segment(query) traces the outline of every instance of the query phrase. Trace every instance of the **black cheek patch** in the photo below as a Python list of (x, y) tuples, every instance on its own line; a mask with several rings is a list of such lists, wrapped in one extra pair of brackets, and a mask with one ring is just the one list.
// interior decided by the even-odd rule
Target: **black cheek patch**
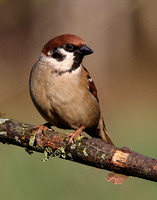
[(61, 54), (59, 51), (56, 50), (52, 52), (54, 53), (50, 56), (52, 57), (56, 59), (56, 60), (60, 62), (64, 60), (66, 56), (66, 55)]
[(80, 65), (82, 61), (83, 57), (83, 55), (76, 51), (75, 53), (74, 51), (74, 62), (72, 66), (71, 71), (77, 69)]

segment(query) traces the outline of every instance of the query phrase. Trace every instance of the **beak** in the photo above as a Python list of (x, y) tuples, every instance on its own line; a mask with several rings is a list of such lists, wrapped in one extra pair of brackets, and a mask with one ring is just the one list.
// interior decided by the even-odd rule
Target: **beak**
[(84, 45), (81, 46), (79, 50), (83, 55), (88, 55), (93, 53), (93, 50), (88, 47), (88, 46), (84, 44)]

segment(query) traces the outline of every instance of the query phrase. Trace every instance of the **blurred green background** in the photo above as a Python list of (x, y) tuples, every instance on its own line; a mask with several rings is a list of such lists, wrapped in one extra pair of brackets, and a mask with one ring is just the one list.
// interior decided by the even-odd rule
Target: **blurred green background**
[[(32, 124), (41, 124), (45, 122), (36, 110), (31, 101), (29, 94), (28, 86), (30, 70), (39, 57), (41, 49), (46, 42), (57, 35), (65, 33), (73, 33), (83, 38), (94, 51), (94, 54), (86, 57), (83, 63), (90, 73), (96, 84), (102, 110), (108, 130), (115, 144), (120, 147), (127, 146), (133, 150), (151, 157), (156, 157), (157, 147), (157, 122), (157, 14), (157, 1), (153, 0), (109, 0), (78, 1), (68, 0), (65, 1), (61, 0), (16, 0), (12, 1), (6, 0), (0, 0), (0, 112), (4, 112), (9, 117)], [(145, 200), (149, 199), (154, 200), (157, 196), (157, 187), (156, 183), (132, 177), (128, 178), (124, 184), (116, 186), (104, 180), (108, 172), (68, 161), (55, 158), (51, 158), (47, 164), (41, 162), (43, 154), (35, 153), (30, 156), (22, 148), (13, 146), (0, 144), (0, 200), (16, 200), (53, 199), (57, 200), (68, 199), (89, 199), (93, 200), (98, 199), (109, 199), (124, 200), (141, 199)]]

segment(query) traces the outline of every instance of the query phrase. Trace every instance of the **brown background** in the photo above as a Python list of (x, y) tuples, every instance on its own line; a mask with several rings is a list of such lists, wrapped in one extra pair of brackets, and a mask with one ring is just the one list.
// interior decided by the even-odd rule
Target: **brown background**
[[(157, 125), (157, 39), (157, 1), (153, 0), (113, 0), (87, 1), (40, 0), (24, 1), (16, 0), (12, 1), (6, 0), (0, 0), (0, 112), (4, 112), (9, 117), (22, 121), (34, 124), (41, 124), (45, 122), (33, 106), (29, 94), (28, 86), (30, 70), (39, 57), (43, 45), (50, 39), (60, 34), (67, 33), (73, 33), (83, 38), (94, 51), (94, 54), (86, 57), (83, 63), (90, 73), (96, 84), (102, 110), (108, 130), (114, 142), (118, 146), (127, 146), (136, 151), (152, 157), (156, 157)], [(78, 164), (60, 160), (55, 158), (50, 160), (47, 164), (41, 163), (42, 155), (36, 153), (31, 156), (27, 155), (22, 148), (10, 146), (0, 144), (0, 175), (0, 181), (1, 195), (2, 199), (41, 199), (45, 198), (50, 199), (103, 199), (107, 198), (112, 199), (156, 199), (156, 184), (135, 178), (130, 178), (121, 186), (114, 186), (104, 180), (104, 178), (107, 172)]]

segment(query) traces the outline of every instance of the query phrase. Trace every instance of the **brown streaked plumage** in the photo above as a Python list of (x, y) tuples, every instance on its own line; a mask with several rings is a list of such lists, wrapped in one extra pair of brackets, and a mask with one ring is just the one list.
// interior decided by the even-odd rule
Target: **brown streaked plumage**
[(45, 119), (49, 123), (60, 128), (69, 129), (75, 129), (76, 131), (72, 134), (70, 134), (70, 138), (69, 143), (74, 139), (84, 130), (92, 137), (98, 137), (109, 144), (113, 144), (106, 130), (102, 115), (100, 110), (98, 97), (97, 96), (97, 91), (94, 83), (90, 76), (90, 75), (86, 68), (82, 66), (82, 60), (84, 56), (93, 53), (93, 52), (80, 37), (70, 34), (64, 34), (50, 40), (44, 47), (42, 51), (41, 56), (39, 60), (34, 66), (31, 73), (30, 78), (30, 93), (34, 104), (40, 113)]
[(84, 74), (85, 72), (87, 79), (87, 83), (89, 90), (94, 96), (97, 100), (99, 103), (99, 100), (97, 94), (97, 90), (93, 80), (92, 79), (87, 69), (82, 65), (83, 71)]

